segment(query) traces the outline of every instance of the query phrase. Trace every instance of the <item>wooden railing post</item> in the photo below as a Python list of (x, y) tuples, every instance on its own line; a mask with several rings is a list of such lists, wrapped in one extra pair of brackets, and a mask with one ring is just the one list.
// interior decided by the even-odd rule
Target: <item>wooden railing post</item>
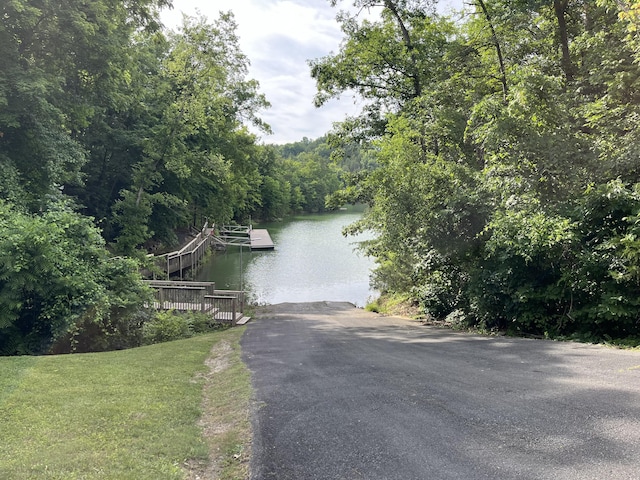
[(232, 326), (235, 326), (236, 324), (237, 318), (236, 314), (237, 306), (236, 298), (235, 295), (232, 299), (232, 317), (231, 322), (232, 320)]

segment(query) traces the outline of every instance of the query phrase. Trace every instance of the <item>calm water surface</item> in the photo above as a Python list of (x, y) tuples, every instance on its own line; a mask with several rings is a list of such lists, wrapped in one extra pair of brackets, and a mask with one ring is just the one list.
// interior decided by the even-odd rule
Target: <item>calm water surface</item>
[(327, 214), (295, 217), (282, 223), (254, 224), (254, 228), (267, 228), (274, 242), (276, 250), (251, 252), (248, 248), (229, 247), (226, 253), (221, 252), (202, 268), (198, 276), (198, 281), (216, 281), (217, 288), (247, 290), (251, 300), (260, 304), (273, 304), (286, 302), (335, 301), (348, 301), (362, 308), (376, 294), (369, 286), (369, 274), (375, 263), (355, 249), (358, 242), (371, 238), (368, 234), (345, 238), (341, 232), (343, 228), (359, 219), (363, 212), (353, 208), (348, 210)]

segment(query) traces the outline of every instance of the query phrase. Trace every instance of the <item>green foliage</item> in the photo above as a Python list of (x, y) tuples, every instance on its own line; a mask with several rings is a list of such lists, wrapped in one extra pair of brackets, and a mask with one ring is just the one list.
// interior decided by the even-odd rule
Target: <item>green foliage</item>
[(403, 118), (390, 119), (389, 134), (380, 141), (379, 168), (365, 177), (361, 185), (362, 190), (374, 192), (370, 208), (361, 227), (377, 229), (378, 237), (366, 246), (368, 252), (376, 256), (380, 266), (374, 277), (380, 290), (394, 292), (406, 292), (419, 284), (424, 276), (429, 276), (436, 263), (447, 262), (449, 258), (462, 260), (477, 248), (477, 236), (483, 228), (484, 209), (481, 191), (474, 191), (476, 184), (475, 173), (464, 165), (431, 155), (421, 162), (414, 159), (423, 155), (420, 143), (415, 141), (417, 133), (409, 121)]
[(91, 219), (75, 213), (68, 205), (61, 203), (52, 204), (40, 215), (27, 214), (10, 205), (0, 201), (0, 326), (0, 351), (5, 354), (23, 354), (42, 353), (63, 348), (55, 342), (66, 343), (72, 351), (74, 332), (91, 325), (100, 336), (113, 330), (117, 324), (129, 322), (128, 318), (137, 314), (148, 294), (141, 284), (136, 261), (124, 259), (110, 259), (99, 230), (93, 226)]
[[(313, 150), (301, 152), (299, 157), (284, 159), (275, 147), (260, 145), (246, 127), (248, 121), (266, 133), (270, 129), (257, 114), (268, 105), (256, 81), (247, 78), (249, 61), (240, 49), (233, 14), (223, 13), (209, 24), (206, 19), (186, 17), (178, 31), (164, 31), (158, 23), (158, 9), (171, 5), (167, 0), (28, 2), (17, 0), (0, 4), (0, 55), (3, 61), (0, 71), (0, 324), (0, 353), (11, 354), (108, 350), (140, 345), (154, 324), (144, 306), (150, 297), (138, 274), (148, 246), (168, 250), (178, 241), (175, 231), (214, 222), (246, 221), (251, 216), (274, 220), (296, 211), (323, 211), (326, 196), (341, 187), (340, 169), (330, 162), (330, 150), (323, 139), (313, 142)], [(187, 321), (191, 333), (204, 329), (202, 320)]]
[(496, 327), (517, 332), (540, 333), (546, 331), (561, 330), (566, 299), (560, 280), (562, 276), (562, 267), (571, 262), (567, 255), (571, 250), (574, 235), (571, 222), (567, 219), (542, 213), (535, 202), (523, 203), (504, 212), (497, 212), (487, 226), (488, 241), (484, 245), (484, 256), (472, 273), (469, 284), (469, 304), (473, 307), (469, 310), (488, 328)]
[[(424, 2), (385, 0), (379, 20), (363, 21), (343, 13), (339, 17), (346, 37), (338, 52), (310, 62), (318, 87), (318, 105), (350, 89), (367, 100), (360, 115), (346, 120), (326, 137), (278, 147), (259, 145), (243, 121), (268, 131), (257, 112), (268, 105), (254, 80), (247, 79), (248, 60), (240, 50), (233, 15), (224, 12), (210, 24), (201, 18), (186, 18), (178, 32), (163, 32), (157, 22), (157, 9), (169, 4), (164, 0), (71, 2), (5, 2), (0, 8), (0, 57), (0, 200), (0, 351), (15, 353), (123, 348), (143, 342), (142, 325), (152, 328), (142, 307), (148, 294), (135, 276), (136, 261), (109, 258), (102, 235), (115, 252), (140, 259), (149, 243), (168, 249), (177, 241), (175, 230), (215, 222), (277, 219), (296, 211), (320, 212), (350, 202), (367, 202), (371, 209), (350, 231), (372, 229), (377, 235), (363, 246), (379, 263), (373, 279), (381, 291), (410, 295), (426, 314), (463, 323), (540, 335), (635, 336), (639, 334), (640, 226), (639, 112), (640, 98), (636, 2), (561, 2), (485, 0), (472, 3), (476, 13), (456, 22), (438, 15)], [(354, 3), (366, 9), (376, 2), (359, 0)], [(71, 196), (81, 207), (70, 207)]]
[(376, 302), (371, 302), (373, 303), (369, 303), (365, 306), (365, 310), (369, 312), (378, 313), (380, 313), (380, 307), (378, 303)]
[(330, 151), (327, 138), (323, 137), (314, 140), (304, 137), (301, 141), (285, 144), (277, 147), (277, 149), (283, 158), (288, 159), (292, 159), (297, 157), (303, 153), (315, 153), (327, 160), (330, 158)]
[(126, 78), (130, 36), (138, 29), (155, 29), (156, 8), (167, 4), (166, 0), (136, 0), (125, 3), (103, 1), (29, 2), (18, 1), (3, 2), (0, 8), (0, 55), (3, 59), (3, 67), (0, 73), (0, 159), (18, 174), (13, 187), (22, 190), (21, 200), (33, 211), (38, 211), (46, 202), (46, 196), (59, 193), (60, 185), (80, 186), (83, 180), (81, 170), (87, 159), (87, 145), (83, 145), (82, 132), (95, 118), (104, 114), (113, 98), (118, 98)]
[(634, 236), (633, 220), (640, 211), (640, 197), (637, 185), (630, 187), (617, 180), (587, 190), (582, 198), (576, 213), (581, 240), (577, 263), (566, 275), (566, 280), (576, 291), (577, 300), (573, 317), (579, 325), (578, 332), (588, 332), (602, 337), (608, 335), (620, 338), (636, 335), (640, 324), (640, 303), (637, 298), (640, 293), (640, 286), (634, 273), (638, 268), (637, 257), (626, 247), (625, 242)]
[(131, 180), (121, 191), (113, 206), (115, 247), (119, 252), (130, 255), (155, 233), (161, 241), (170, 242), (172, 230), (200, 222), (206, 217), (221, 222), (244, 218), (260, 202), (259, 193), (260, 176), (251, 158), (259, 153), (254, 138), (241, 129), (241, 121), (246, 118), (267, 129), (256, 116), (257, 110), (267, 105), (266, 100), (257, 91), (257, 83), (245, 79), (248, 61), (240, 51), (232, 15), (224, 14), (210, 25), (204, 19), (186, 17), (179, 32), (170, 32), (167, 42), (156, 42), (142, 48), (157, 50), (153, 70), (157, 72), (148, 90), (139, 93), (149, 106), (140, 125), (142, 132), (136, 157), (132, 158)]
[(118, 254), (143, 258), (146, 247), (168, 250), (178, 241), (174, 231), (208, 223), (246, 222), (249, 218), (276, 219), (297, 211), (323, 211), (325, 196), (340, 187), (339, 169), (329, 165), (330, 150), (323, 139), (305, 141), (314, 148), (303, 150), (310, 158), (283, 158), (277, 148), (258, 144), (256, 136), (247, 131), (247, 122), (268, 133), (270, 128), (257, 115), (268, 105), (255, 80), (247, 78), (249, 61), (240, 49), (235, 20), (231, 13), (222, 13), (210, 23), (204, 17), (185, 17), (178, 31), (164, 31), (157, 21), (158, 9), (170, 4), (164, 0), (136, 0), (119, 4), (103, 0), (70, 2), (10, 2), (0, 7), (0, 54), (4, 60), (0, 81), (0, 197), (34, 213), (44, 210), (52, 199), (75, 198), (84, 214), (95, 218), (110, 248)]
[(197, 334), (208, 333), (225, 327), (221, 324), (212, 320), (211, 315), (194, 312), (178, 313), (174, 311), (163, 311), (157, 313), (150, 319), (145, 322), (142, 328), (142, 342), (146, 345), (187, 338), (189, 338)]
[(340, 207), (347, 202), (337, 204), (329, 203), (328, 198), (344, 186), (342, 177), (344, 170), (332, 160), (332, 148), (323, 137), (314, 141), (305, 138), (303, 141), (264, 149), (260, 158), (258, 169), (261, 178), (259, 207), (254, 209), (251, 213), (253, 217), (265, 220), (277, 220), (293, 213), (303, 212), (316, 213)]
[(149, 321), (144, 323), (143, 330), (143, 338), (144, 344), (151, 344), (186, 338), (193, 336), (186, 319), (172, 311), (165, 312), (159, 312)]
[[(640, 204), (638, 200), (638, 104), (637, 17), (632, 8), (621, 12), (617, 2), (512, 2), (493, 0), (473, 3), (476, 15), (467, 16), (455, 26), (436, 16), (421, 2), (385, 1), (382, 18), (374, 23), (342, 15), (343, 29), (347, 37), (338, 53), (312, 62), (312, 75), (317, 79), (319, 104), (351, 88), (372, 103), (356, 119), (348, 119), (329, 137), (342, 148), (352, 142), (369, 145), (375, 169), (348, 176), (346, 189), (333, 195), (332, 202), (363, 200), (371, 206), (364, 219), (347, 231), (372, 230), (378, 235), (363, 248), (379, 262), (373, 278), (382, 292), (409, 293), (425, 314), (461, 325), (554, 337), (577, 335), (583, 338), (637, 337), (640, 331), (640, 240)], [(358, 1), (363, 8), (373, 2)]]

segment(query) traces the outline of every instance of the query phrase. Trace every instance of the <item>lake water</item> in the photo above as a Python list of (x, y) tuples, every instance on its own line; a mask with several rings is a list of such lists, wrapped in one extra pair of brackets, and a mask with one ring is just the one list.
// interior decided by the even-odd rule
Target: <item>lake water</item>
[(365, 234), (355, 237), (344, 237), (341, 232), (344, 227), (358, 220), (362, 214), (362, 209), (352, 207), (347, 210), (326, 214), (299, 216), (277, 223), (254, 224), (254, 228), (267, 228), (275, 245), (275, 251), (251, 251), (247, 248), (229, 247), (226, 252), (220, 252), (199, 270), (197, 281), (216, 281), (216, 288), (237, 290), (242, 289), (247, 290), (250, 301), (260, 304), (273, 304), (287, 302), (333, 301), (346, 301), (362, 307), (376, 295), (369, 285), (369, 276), (375, 262), (356, 250), (357, 242), (372, 238)]

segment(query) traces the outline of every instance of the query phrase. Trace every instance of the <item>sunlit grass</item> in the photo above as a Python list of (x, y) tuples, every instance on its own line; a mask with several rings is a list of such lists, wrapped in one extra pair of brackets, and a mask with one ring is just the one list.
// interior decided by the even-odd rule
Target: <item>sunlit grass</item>
[[(214, 345), (220, 342), (229, 343), (237, 352), (241, 329), (233, 329), (183, 340), (123, 351), (92, 354), (34, 357), (0, 357), (0, 479), (184, 479), (188, 462), (208, 463), (211, 446), (203, 435), (203, 428), (198, 422), (203, 412), (203, 391), (208, 370), (204, 363)], [(247, 402), (250, 394), (249, 379), (236, 353), (236, 372), (231, 372), (231, 367), (211, 378), (238, 375), (236, 388), (242, 390)], [(246, 442), (247, 429), (240, 437), (239, 443)], [(216, 394), (207, 386), (207, 394)], [(208, 399), (209, 404), (217, 403), (215, 399)]]
[(397, 315), (412, 318), (420, 318), (420, 310), (414, 305), (408, 295), (399, 295), (401, 294), (391, 295), (386, 294), (379, 297), (365, 306), (366, 311), (388, 315)]

